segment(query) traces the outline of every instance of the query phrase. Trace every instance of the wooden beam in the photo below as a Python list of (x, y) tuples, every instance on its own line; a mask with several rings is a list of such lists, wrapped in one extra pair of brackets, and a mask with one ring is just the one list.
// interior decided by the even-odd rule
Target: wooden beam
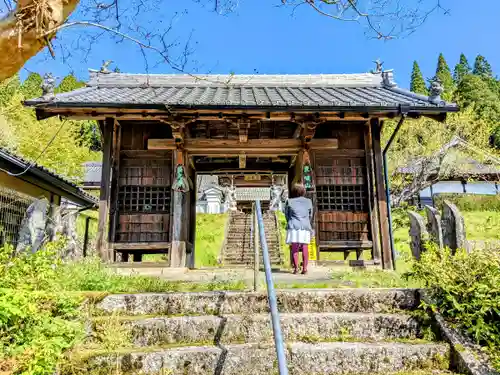
[[(189, 224), (189, 217), (186, 217), (188, 200), (188, 193), (180, 191), (174, 189), (172, 203), (171, 240), (171, 250), (169, 254), (170, 267), (185, 267), (187, 258), (187, 248), (186, 244), (187, 240)], [(172, 172), (174, 181), (176, 178), (176, 166), (180, 165), (184, 166), (185, 173), (187, 173), (186, 158), (185, 152), (181, 149), (174, 150), (174, 168)]]
[(150, 150), (175, 150), (177, 147), (174, 139), (159, 139), (149, 138), (147, 142), (147, 149)]
[(389, 227), (386, 197), (384, 182), (383, 167), (381, 144), (381, 125), (378, 119), (370, 119), (373, 145), (374, 161), (374, 173), (376, 189), (378, 210), (379, 231), (380, 235), (382, 259), (382, 264), (384, 269), (392, 269), (392, 255), (390, 245)]
[(321, 251), (326, 251), (329, 249), (338, 249), (344, 253), (344, 249), (357, 249), (355, 248), (364, 249), (368, 249), (372, 247), (372, 241), (342, 241), (319, 241), (318, 246)]
[[(174, 112), (161, 109), (103, 108), (82, 108), (58, 107), (56, 108), (44, 108), (42, 115), (59, 115), (63, 117), (86, 120), (103, 120), (106, 118), (115, 118), (119, 120), (163, 120), (167, 123), (177, 121), (182, 118), (193, 121), (216, 120), (220, 121), (226, 119), (236, 120), (244, 116), (247, 120), (278, 121), (289, 121), (294, 122), (309, 121), (313, 115), (317, 120), (326, 121), (336, 121), (340, 120), (349, 121), (366, 121), (366, 113), (348, 112), (331, 112), (327, 111), (323, 112), (307, 111), (290, 113), (282, 110), (273, 112), (263, 112), (257, 109), (249, 110), (245, 109), (225, 110), (222, 112), (219, 110), (182, 109)], [(386, 118), (393, 115), (395, 112), (383, 111), (368, 114), (372, 117)]]
[(246, 167), (246, 155), (245, 153), (241, 153), (239, 156), (239, 168), (241, 169), (245, 169)]
[(118, 205), (119, 180), (121, 149), (121, 141), (122, 129), (118, 121), (115, 120), (114, 127), (114, 140), (112, 162), (112, 167), (110, 195), (111, 199), (110, 206), (109, 221), (110, 225), (108, 237), (108, 242), (111, 243), (115, 241), (116, 231), (118, 223), (119, 208)]
[(97, 251), (100, 257), (104, 261), (109, 261), (109, 256), (106, 241), (106, 233), (108, 213), (109, 206), (110, 190), (111, 155), (112, 149), (112, 136), (114, 124), (114, 119), (108, 117), (103, 124), (103, 134), (104, 138), (103, 143), (103, 157), (101, 177), (101, 184), (99, 206), (98, 229), (96, 245)]
[(380, 247), (380, 239), (377, 214), (378, 210), (374, 180), (373, 149), (373, 143), (372, 139), (371, 126), (366, 126), (365, 129), (364, 139), (365, 147), (366, 169), (366, 180), (368, 195), (368, 205), (370, 225), (371, 234), (373, 246), (372, 251), (372, 258), (376, 264), (380, 264), (381, 260)]
[(111, 247), (115, 250), (128, 250), (126, 251), (133, 250), (164, 250), (170, 248), (171, 244), (167, 242), (141, 242), (139, 243), (113, 243)]
[(239, 140), (223, 139), (186, 139), (184, 146), (185, 150), (192, 155), (229, 155), (238, 156), (242, 152), (248, 155), (294, 155), (301, 149), (301, 141), (296, 139), (251, 139), (244, 143), (240, 143)]
[(308, 143), (311, 149), (318, 150), (327, 150), (338, 149), (338, 139), (333, 138), (329, 139), (321, 139), (315, 138), (317, 139), (313, 139)]

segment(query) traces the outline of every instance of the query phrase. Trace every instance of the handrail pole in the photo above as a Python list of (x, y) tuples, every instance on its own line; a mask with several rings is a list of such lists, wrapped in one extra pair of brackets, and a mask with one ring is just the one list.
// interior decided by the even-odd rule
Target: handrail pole
[(256, 211), (263, 257), (266, 280), (268, 298), (271, 312), (272, 323), (275, 345), (278, 361), (279, 375), (288, 375), (288, 371), (284, 349), (284, 345), (280, 322), (275, 291), (271, 271), (271, 266), (265, 233), (260, 201), (256, 199)]
[(254, 253), (254, 291), (256, 292), (258, 291), (259, 275), (259, 258), (258, 235), (258, 220), (256, 207), (256, 203), (254, 203), (253, 206), (252, 218), (253, 224), (253, 229)]

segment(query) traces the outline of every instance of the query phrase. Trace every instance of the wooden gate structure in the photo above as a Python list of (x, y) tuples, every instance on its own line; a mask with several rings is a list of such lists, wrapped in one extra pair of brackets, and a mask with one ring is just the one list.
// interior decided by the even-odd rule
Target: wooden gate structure
[(381, 130), (385, 120), (405, 115), (409, 118), (427, 116), (443, 122), (447, 112), (459, 110), (454, 104), (446, 103), (439, 98), (441, 87), (436, 83), (429, 98), (397, 87), (390, 71), (372, 73), (329, 75), (139, 75), (99, 72), (92, 73), (86, 87), (67, 93), (55, 95), (49, 91), (40, 98), (27, 101), (26, 105), (35, 107), (38, 120), (57, 115), (73, 119), (98, 120), (103, 140), (103, 162), (100, 198), (98, 247), (103, 258), (110, 261), (120, 252), (126, 258), (133, 253), (137, 261), (146, 252), (168, 252), (171, 267), (192, 266), (194, 261), (196, 174), (235, 171), (288, 173), (288, 182), (304, 181), (314, 202), (318, 258), (326, 251), (372, 250), (372, 263), (388, 269), (392, 267), (381, 145)]

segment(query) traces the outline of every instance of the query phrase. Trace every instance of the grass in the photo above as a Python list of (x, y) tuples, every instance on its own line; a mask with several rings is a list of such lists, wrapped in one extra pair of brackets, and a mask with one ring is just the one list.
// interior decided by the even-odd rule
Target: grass
[(225, 227), (227, 219), (227, 214), (196, 214), (196, 240), (195, 263), (195, 267), (212, 267), (218, 265), (218, 259), (222, 244), (224, 239)]
[[(497, 229), (500, 228), (500, 212), (490, 211), (462, 211), (464, 218), (467, 239), (472, 240), (493, 240), (500, 239), (500, 231)], [(404, 268), (411, 255), (409, 231), (409, 222), (407, 213), (399, 210), (393, 212), (394, 234), (395, 248), (402, 257), (397, 264)], [(421, 212), (422, 216), (425, 213)]]
[(473, 240), (500, 239), (500, 212), (490, 211), (471, 211), (467, 212), (462, 212), (464, 218), (466, 230), (466, 235), (468, 239)]
[(155, 277), (141, 276), (137, 275), (127, 276), (116, 274), (97, 259), (89, 258), (83, 261), (71, 264), (61, 266), (57, 273), (56, 281), (64, 290), (71, 291), (100, 291), (110, 293), (128, 293), (151, 292), (185, 292), (225, 290), (243, 290), (247, 287), (243, 281), (226, 281), (192, 282), (170, 281)]

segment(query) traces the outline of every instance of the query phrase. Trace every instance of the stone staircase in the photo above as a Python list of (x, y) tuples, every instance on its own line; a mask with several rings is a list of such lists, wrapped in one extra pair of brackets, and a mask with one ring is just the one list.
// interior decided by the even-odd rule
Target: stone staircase
[[(254, 262), (254, 242), (252, 228), (252, 223), (253, 217), (251, 213), (235, 211), (230, 213), (226, 236), (221, 253), (221, 263), (225, 266), (253, 266)], [(272, 265), (281, 265), (282, 261), (280, 246), (280, 237), (278, 222), (275, 213), (271, 212), (263, 213), (263, 218), (267, 243), (269, 251), (270, 259)], [(259, 262), (262, 266), (262, 254)]]
[[(181, 293), (114, 295), (107, 296), (92, 309), (94, 317), (90, 326), (92, 333), (86, 348), (78, 348), (78, 360), (73, 360), (70, 372), (63, 370), (62, 374), (73, 374), (224, 375), (245, 375), (278, 374), (276, 356), (266, 294), (254, 292), (206, 292), (202, 293)], [(450, 366), (450, 345), (430, 338), (431, 328), (412, 311), (419, 305), (417, 290), (406, 289), (309, 289), (305, 290), (281, 290), (277, 295), (290, 375), (365, 374), (446, 374)], [(119, 343), (111, 350), (107, 342)]]

